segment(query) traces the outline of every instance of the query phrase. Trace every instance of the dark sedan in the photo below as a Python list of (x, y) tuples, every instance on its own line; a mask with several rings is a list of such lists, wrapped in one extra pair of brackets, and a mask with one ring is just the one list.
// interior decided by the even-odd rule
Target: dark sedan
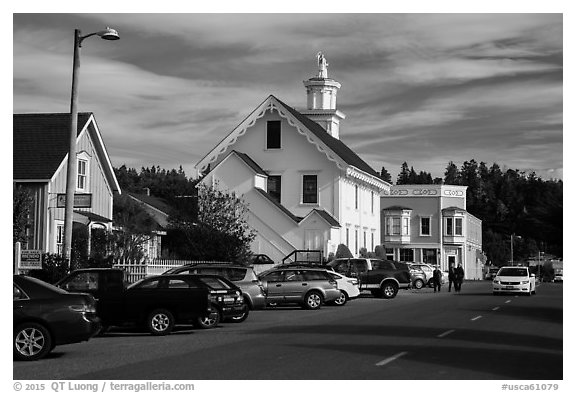
[(96, 314), (95, 299), (89, 294), (73, 294), (37, 279), (21, 275), (14, 275), (13, 280), (13, 353), (15, 358), (19, 360), (36, 360), (45, 356), (57, 345), (69, 344), (88, 340), (99, 332), (101, 326), (100, 321)]

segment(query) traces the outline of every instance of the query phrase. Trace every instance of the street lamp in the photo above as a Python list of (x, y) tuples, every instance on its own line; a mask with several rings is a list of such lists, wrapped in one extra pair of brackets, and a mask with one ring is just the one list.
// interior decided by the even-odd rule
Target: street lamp
[(76, 155), (76, 147), (78, 119), (77, 109), (78, 99), (78, 79), (80, 64), (80, 50), (83, 40), (92, 36), (97, 35), (106, 40), (117, 40), (120, 38), (116, 30), (108, 27), (104, 30), (82, 36), (80, 29), (75, 29), (74, 44), (73, 71), (72, 75), (70, 130), (67, 170), (65, 211), (64, 234), (63, 257), (69, 262), (69, 266), (72, 271), (71, 249), (72, 241), (74, 196), (76, 187), (77, 168)]
[(514, 233), (510, 235), (510, 254), (511, 256), (510, 261), (510, 265), (513, 265), (513, 260), (514, 262), (513, 255), (513, 247), (514, 239), (516, 238), (521, 239), (521, 236), (516, 236)]

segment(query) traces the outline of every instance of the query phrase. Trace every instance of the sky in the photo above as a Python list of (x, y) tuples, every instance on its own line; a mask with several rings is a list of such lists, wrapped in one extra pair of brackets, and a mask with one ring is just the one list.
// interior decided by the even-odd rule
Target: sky
[(544, 179), (563, 179), (563, 16), (559, 13), (419, 13), (288, 13), (256, 14), (252, 13), (202, 14), (182, 13), (123, 13), (45, 14), (13, 13), (13, 113), (69, 112), (74, 28), (80, 28), (85, 35), (109, 26), (120, 32), (120, 41), (105, 41), (93, 36), (83, 41), (79, 82), (79, 110), (94, 113), (113, 165), (139, 169), (155, 165), (168, 170), (182, 166), (188, 176), (196, 176), (195, 164), (271, 94), (299, 110), (306, 107), (306, 93), (302, 82), (317, 74), (316, 53), (322, 50), (329, 64), (328, 75), (341, 83), (337, 108), (347, 115), (340, 126), (340, 138), (378, 172), (384, 166), (395, 181), (403, 161), (418, 171), (430, 172), (433, 177), (442, 177), (450, 160), (459, 167), (469, 159), (536, 174)]

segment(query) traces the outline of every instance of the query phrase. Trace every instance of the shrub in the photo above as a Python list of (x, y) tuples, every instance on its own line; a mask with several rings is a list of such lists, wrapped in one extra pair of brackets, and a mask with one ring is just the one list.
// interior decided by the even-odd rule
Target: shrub
[(353, 255), (347, 246), (343, 244), (339, 244), (336, 253), (336, 258), (353, 258)]

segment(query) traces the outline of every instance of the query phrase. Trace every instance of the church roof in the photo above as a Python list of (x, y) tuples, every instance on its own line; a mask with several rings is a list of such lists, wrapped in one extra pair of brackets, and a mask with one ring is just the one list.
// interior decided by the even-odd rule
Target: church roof
[(295, 117), (326, 145), (349, 165), (353, 166), (373, 176), (379, 177), (378, 173), (345, 144), (340, 140), (333, 137), (320, 125), (295, 109), (289, 106), (277, 98), (273, 97), (280, 103)]
[[(204, 171), (211, 163), (216, 161), (218, 157), (226, 152), (228, 147), (234, 144), (238, 138), (245, 134), (248, 128), (250, 128), (263, 112), (275, 108), (287, 116), (291, 117), (303, 126), (304, 130), (301, 132), (309, 132), (315, 140), (313, 143), (319, 143), (323, 145), (322, 150), (333, 162), (336, 158), (345, 164), (353, 167), (384, 183), (386, 182), (380, 180), (379, 175), (376, 171), (340, 140), (333, 137), (320, 125), (295, 109), (286, 104), (271, 94), (267, 99), (263, 101), (260, 105), (196, 164), (196, 166), (200, 171)], [(309, 137), (308, 142), (313, 142)]]

